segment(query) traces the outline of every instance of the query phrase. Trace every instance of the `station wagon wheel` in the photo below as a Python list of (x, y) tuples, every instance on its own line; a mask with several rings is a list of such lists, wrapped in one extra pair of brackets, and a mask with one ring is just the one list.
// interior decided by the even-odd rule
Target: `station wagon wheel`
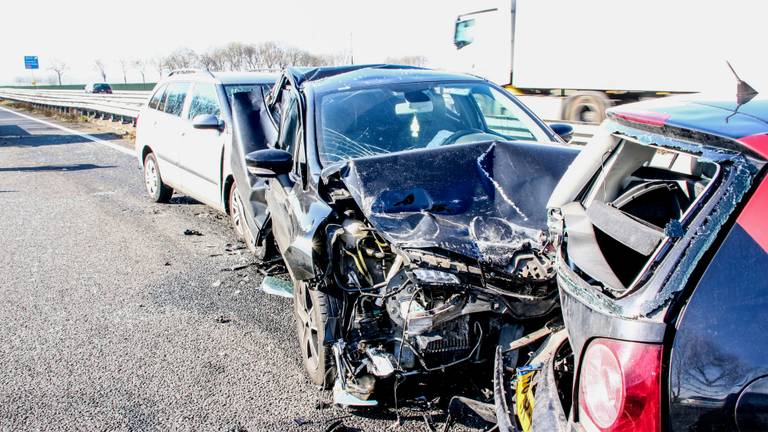
[(331, 358), (331, 349), (326, 344), (326, 329), (329, 313), (329, 296), (315, 289), (311, 289), (308, 283), (304, 281), (300, 281), (295, 284), (294, 300), (297, 334), (304, 367), (313, 383), (328, 388), (332, 387), (334, 377)]
[(244, 217), (244, 209), (236, 185), (233, 185), (230, 190), (230, 195), (228, 200), (229, 204), (229, 212), (232, 224), (238, 237), (245, 240), (244, 227), (245, 222)]
[(262, 240), (262, 245), (255, 245), (256, 241), (246, 219), (246, 214), (244, 204), (239, 194), (236, 182), (230, 189), (228, 200), (228, 212), (230, 216), (231, 222), (238, 238), (245, 242), (250, 252), (259, 260), (263, 260), (267, 255), (272, 253), (271, 247), (271, 238), (268, 237)]
[(153, 201), (160, 203), (167, 203), (173, 195), (173, 189), (164, 183), (154, 154), (150, 152), (145, 157), (143, 166), (145, 185), (147, 191)]

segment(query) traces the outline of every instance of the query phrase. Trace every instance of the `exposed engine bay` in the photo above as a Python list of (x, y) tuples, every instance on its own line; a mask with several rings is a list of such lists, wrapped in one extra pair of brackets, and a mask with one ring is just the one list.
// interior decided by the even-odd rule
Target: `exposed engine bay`
[(373, 405), (378, 381), (396, 377), (443, 372), (454, 366), (490, 362), (502, 331), (520, 336), (523, 320), (549, 316), (556, 304), (556, 287), (552, 281), (553, 261), (546, 249), (528, 248), (510, 260), (514, 272), (509, 279), (492, 279), (477, 265), (467, 264), (459, 259), (420, 250), (398, 250), (387, 243), (371, 226), (349, 210), (342, 224), (327, 227), (333, 255), (331, 270), (335, 284), (344, 292), (346, 309), (339, 337), (332, 347), (336, 372), (336, 402), (345, 405)]
[[(506, 345), (557, 316), (557, 287), (554, 278), (554, 250), (543, 233), (547, 223), (532, 208), (543, 206), (543, 200), (530, 196), (512, 201), (509, 182), (531, 181), (521, 177), (504, 178), (508, 171), (494, 171), (494, 164), (510, 164), (510, 151), (518, 151), (517, 158), (543, 149), (495, 143), (491, 144), (456, 146), (443, 162), (465, 165), (451, 168), (464, 173), (452, 181), (442, 173), (431, 174), (397, 164), (417, 165), (434, 154), (410, 154), (407, 159), (390, 156), (354, 161), (324, 179), (325, 194), (334, 212), (325, 228), (323, 242), (323, 281), (318, 288), (339, 297), (340, 311), (338, 319), (330, 320), (325, 343), (331, 343), (334, 370), (328, 373), (334, 375), (334, 400), (341, 405), (363, 406), (376, 405), (381, 391), (388, 392), (407, 377), (423, 377), (449, 371), (455, 367), (485, 366), (481, 370), (490, 371), (497, 345)], [(529, 169), (538, 172), (540, 188), (549, 191), (574, 154), (558, 152), (559, 156), (529, 161)], [(386, 166), (389, 172), (413, 173), (396, 179), (383, 177), (377, 168)], [(516, 351), (505, 360), (514, 368), (518, 356)], [(536, 166), (536, 161), (547, 161), (547, 167)]]

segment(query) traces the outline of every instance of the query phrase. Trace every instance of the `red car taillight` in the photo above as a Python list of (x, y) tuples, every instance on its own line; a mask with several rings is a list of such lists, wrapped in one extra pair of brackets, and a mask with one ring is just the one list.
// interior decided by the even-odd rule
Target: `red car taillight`
[(589, 344), (582, 360), (579, 390), (579, 406), (580, 422), (589, 430), (617, 432), (624, 431), (634, 431), (657, 432), (661, 430), (661, 361), (662, 345), (631, 342), (609, 339), (596, 339)]
[(140, 115), (140, 113), (138, 113), (135, 120), (134, 125), (134, 127), (138, 127), (139, 123)]

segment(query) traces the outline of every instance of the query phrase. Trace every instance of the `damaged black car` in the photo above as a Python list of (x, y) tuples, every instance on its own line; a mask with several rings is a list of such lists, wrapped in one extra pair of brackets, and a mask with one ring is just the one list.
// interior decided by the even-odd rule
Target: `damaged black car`
[[(564, 144), (572, 130), (561, 124), (558, 135), (503, 89), (477, 77), (393, 65), (371, 65), (287, 70), (269, 94), (236, 95), (234, 119), (238, 152), (246, 167), (252, 207), (261, 223), (259, 242), (275, 242), (293, 283), (285, 285), (274, 278), (265, 278), (264, 290), (294, 297), (297, 332), (305, 369), (314, 383), (334, 390), (334, 402), (347, 406), (372, 406), (391, 396), (393, 388), (404, 381), (421, 381), (462, 366), (462, 375), (476, 369), (490, 382), (493, 361), (498, 344), (507, 343), (559, 316), (552, 247), (546, 239), (546, 200), (578, 151)], [(518, 351), (511, 351), (504, 359), (515, 367)]]

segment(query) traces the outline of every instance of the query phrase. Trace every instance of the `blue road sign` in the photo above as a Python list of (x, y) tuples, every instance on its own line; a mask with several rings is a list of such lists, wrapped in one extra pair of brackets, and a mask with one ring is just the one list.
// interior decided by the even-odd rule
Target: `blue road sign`
[(24, 61), (25, 69), (37, 69), (39, 68), (38, 57), (36, 56), (24, 56)]

